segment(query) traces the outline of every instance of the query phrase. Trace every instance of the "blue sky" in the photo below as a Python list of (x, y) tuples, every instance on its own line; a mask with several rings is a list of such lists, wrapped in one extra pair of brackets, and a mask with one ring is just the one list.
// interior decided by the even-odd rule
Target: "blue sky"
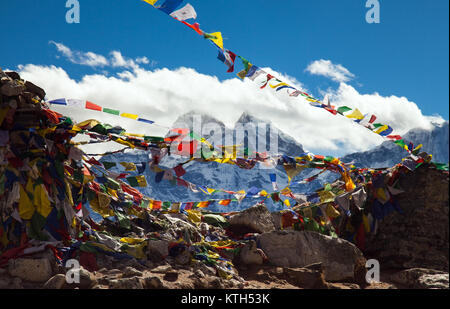
[[(261, 0), (189, 0), (199, 14), (197, 20), (205, 32), (221, 31), (225, 39), (225, 47), (261, 67), (268, 67), (298, 80), (314, 95), (320, 98), (320, 90), (339, 88), (339, 83), (323, 76), (314, 75), (304, 70), (313, 62), (322, 58), (341, 65), (354, 75), (347, 83), (363, 94), (372, 94), (376, 92), (385, 97), (405, 97), (418, 106), (424, 115), (440, 115), (445, 119), (449, 119), (449, 16), (449, 0), (399, 0), (395, 1), (379, 0), (381, 8), (381, 24), (368, 24), (364, 18), (368, 9), (364, 6), (367, 0), (318, 0), (312, 1), (288, 0), (280, 2)], [(0, 18), (2, 25), (8, 25), (7, 30), (2, 32), (3, 46), (0, 50), (1, 68), (15, 69), (19, 64), (52, 65), (63, 68), (72, 78), (79, 79), (85, 75), (102, 74), (105, 69), (73, 64), (61, 55), (50, 41), (61, 43), (73, 50), (108, 55), (111, 51), (117, 50), (130, 59), (145, 56), (153, 63), (146, 65), (147, 69), (190, 67), (200, 73), (215, 76), (221, 80), (236, 77), (227, 73), (224, 64), (218, 61), (216, 48), (188, 28), (140, 0), (80, 0), (81, 24), (67, 24), (65, 20), (66, 11), (65, 1), (43, 0), (22, 0), (18, 1), (2, 1), (0, 5)], [(114, 74), (114, 70), (110, 68), (108, 74)]]

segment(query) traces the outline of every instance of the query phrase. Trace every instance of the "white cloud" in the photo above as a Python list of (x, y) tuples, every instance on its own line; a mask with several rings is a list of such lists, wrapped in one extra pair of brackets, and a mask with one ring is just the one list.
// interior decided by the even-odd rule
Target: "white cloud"
[(155, 62), (154, 61), (150, 62), (150, 60), (146, 57), (139, 57), (134, 60), (132, 59), (126, 58), (122, 55), (120, 51), (114, 51), (110, 52), (110, 59), (107, 59), (105, 56), (90, 52), (75, 51), (61, 43), (50, 41), (50, 45), (51, 44), (55, 45), (58, 51), (71, 62), (75, 64), (84, 65), (92, 67), (106, 67), (123, 68), (134, 69), (139, 68), (139, 64), (150, 64), (153, 66)]
[[(124, 71), (114, 76), (106, 76), (98, 74), (86, 75), (79, 81), (72, 80), (63, 68), (52, 66), (40, 66), (29, 64), (19, 68), (22, 78), (29, 80), (44, 88), (49, 99), (64, 98), (86, 99), (105, 107), (117, 109), (123, 112), (138, 114), (142, 117), (156, 121), (157, 124), (169, 126), (181, 115), (192, 110), (210, 115), (222, 121), (228, 126), (232, 126), (244, 111), (262, 119), (269, 120), (281, 130), (297, 139), (305, 148), (318, 154), (344, 154), (356, 151), (365, 150), (382, 142), (382, 138), (348, 119), (341, 116), (335, 116), (322, 109), (311, 106), (302, 98), (296, 98), (268, 89), (261, 90), (258, 85), (247, 79), (243, 81), (236, 78), (220, 81), (217, 77), (201, 74), (190, 68), (147, 70), (135, 67), (132, 72)], [(338, 89), (329, 93), (332, 105), (357, 107), (364, 113), (375, 113), (381, 122), (392, 125), (395, 133), (402, 134), (415, 127), (429, 127), (431, 121), (439, 120), (439, 116), (424, 116), (416, 104), (403, 97), (383, 96), (377, 93), (371, 94), (361, 94), (351, 86), (341, 82)], [(161, 136), (166, 133), (166, 129), (152, 125), (143, 125), (138, 122), (98, 112), (53, 106), (56, 111), (69, 115), (77, 121), (89, 119), (97, 119), (113, 125), (121, 125), (130, 132)], [(277, 77), (296, 86), (305, 91), (301, 83), (287, 76), (274, 72)]]
[(314, 75), (320, 75), (331, 78), (333, 81), (340, 82), (347, 82), (356, 77), (347, 69), (339, 64), (335, 65), (329, 60), (320, 59), (312, 62), (305, 70)]
[(150, 62), (148, 58), (144, 56), (145, 57), (140, 57), (136, 58), (136, 60), (135, 61), (140, 64), (149, 64)]
[(55, 45), (58, 51), (64, 55), (70, 62), (77, 64), (84, 65), (92, 67), (103, 67), (108, 65), (109, 63), (107, 59), (104, 56), (96, 54), (92, 52), (87, 52), (73, 51), (69, 48), (63, 44), (52, 41), (50, 43)]

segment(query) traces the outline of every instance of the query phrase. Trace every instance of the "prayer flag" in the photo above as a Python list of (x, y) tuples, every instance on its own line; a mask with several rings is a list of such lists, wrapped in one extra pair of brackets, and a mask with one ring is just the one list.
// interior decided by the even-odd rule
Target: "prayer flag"
[(184, 0), (167, 0), (160, 6), (156, 8), (170, 15), (172, 12), (176, 10), (183, 1)]
[(141, 0), (143, 1), (150, 4), (150, 5), (154, 6), (154, 4), (159, 0)]
[(200, 25), (198, 23), (190, 24), (184, 21), (180, 21), (184, 24), (192, 29), (200, 35), (203, 36), (204, 34), (204, 32), (200, 29)]
[(189, 19), (195, 19), (197, 18), (197, 14), (195, 10), (192, 5), (188, 3), (182, 8), (170, 14), (170, 16), (179, 20), (182, 21)]
[(221, 32), (214, 32), (214, 33), (207, 34), (209, 33), (204, 33), (204, 35), (205, 39), (209, 39), (210, 40), (217, 46), (221, 49), (223, 50), (224, 49), (223, 44), (223, 38)]
[(120, 111), (112, 109), (107, 108), (103, 108), (103, 112), (119, 116), (120, 115)]
[(137, 115), (127, 113), (123, 113), (119, 116), (123, 117), (128, 118), (135, 120), (136, 120), (140, 117)]
[(51, 104), (63, 105), (67, 105), (66, 99), (62, 98), (63, 99), (58, 99), (50, 101), (48, 102)]
[(232, 52), (228, 50), (222, 51), (223, 50), (219, 50), (219, 52), (218, 59), (226, 64), (228, 67), (229, 68), (227, 72), (230, 73), (234, 71), (234, 67), (236, 55)]
[(102, 107), (91, 102), (87, 101), (86, 100), (85, 108), (88, 109), (98, 111), (102, 111)]

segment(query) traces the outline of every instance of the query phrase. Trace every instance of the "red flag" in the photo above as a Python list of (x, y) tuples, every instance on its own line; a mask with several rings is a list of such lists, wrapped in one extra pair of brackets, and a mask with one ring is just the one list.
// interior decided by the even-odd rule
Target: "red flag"
[(88, 109), (99, 111), (102, 111), (102, 107), (95, 104), (91, 102), (87, 101), (86, 102), (85, 108)]
[(197, 23), (195, 23), (192, 25), (184, 21), (180, 21), (184, 24), (192, 29), (200, 35), (203, 36), (203, 32), (200, 28), (200, 25)]

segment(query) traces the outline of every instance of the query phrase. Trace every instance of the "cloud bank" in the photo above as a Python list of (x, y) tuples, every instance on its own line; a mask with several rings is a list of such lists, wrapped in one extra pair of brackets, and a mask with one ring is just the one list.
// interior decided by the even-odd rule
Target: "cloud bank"
[[(270, 121), (274, 125), (300, 142), (307, 149), (318, 154), (344, 155), (352, 152), (366, 150), (384, 141), (381, 137), (343, 117), (333, 115), (322, 109), (310, 106), (304, 99), (290, 97), (286, 94), (278, 93), (271, 89), (261, 90), (258, 84), (247, 79), (243, 81), (237, 78), (233, 78), (221, 81), (216, 77), (198, 73), (194, 69), (182, 67), (174, 70), (164, 69), (147, 70), (112, 52), (113, 57), (109, 64), (116, 67), (131, 68), (111, 76), (96, 74), (85, 75), (79, 81), (73, 80), (64, 69), (56, 66), (44, 66), (29, 64), (18, 67), (22, 78), (32, 81), (46, 90), (48, 99), (67, 98), (88, 100), (105, 107), (136, 114), (144, 118), (154, 120), (158, 125), (169, 126), (181, 115), (191, 111), (211, 115), (231, 127), (244, 111), (258, 118)], [(377, 93), (369, 94), (361, 94), (351, 85), (341, 82), (336, 90), (329, 91), (329, 96), (333, 105), (345, 105), (353, 108), (357, 107), (364, 113), (377, 115), (379, 121), (391, 125), (395, 134), (403, 134), (414, 127), (431, 128), (432, 121), (443, 122), (441, 116), (424, 116), (417, 105), (404, 97), (384, 96)], [(76, 120), (97, 119), (113, 125), (120, 125), (133, 133), (144, 133), (150, 135), (164, 135), (168, 129), (154, 125), (144, 125), (135, 121), (95, 111), (54, 106), (54, 110), (70, 116)], [(300, 90), (307, 91), (302, 83), (289, 76), (278, 73), (268, 68), (264, 68), (269, 72)], [(145, 63), (145, 59), (140, 60)]]

